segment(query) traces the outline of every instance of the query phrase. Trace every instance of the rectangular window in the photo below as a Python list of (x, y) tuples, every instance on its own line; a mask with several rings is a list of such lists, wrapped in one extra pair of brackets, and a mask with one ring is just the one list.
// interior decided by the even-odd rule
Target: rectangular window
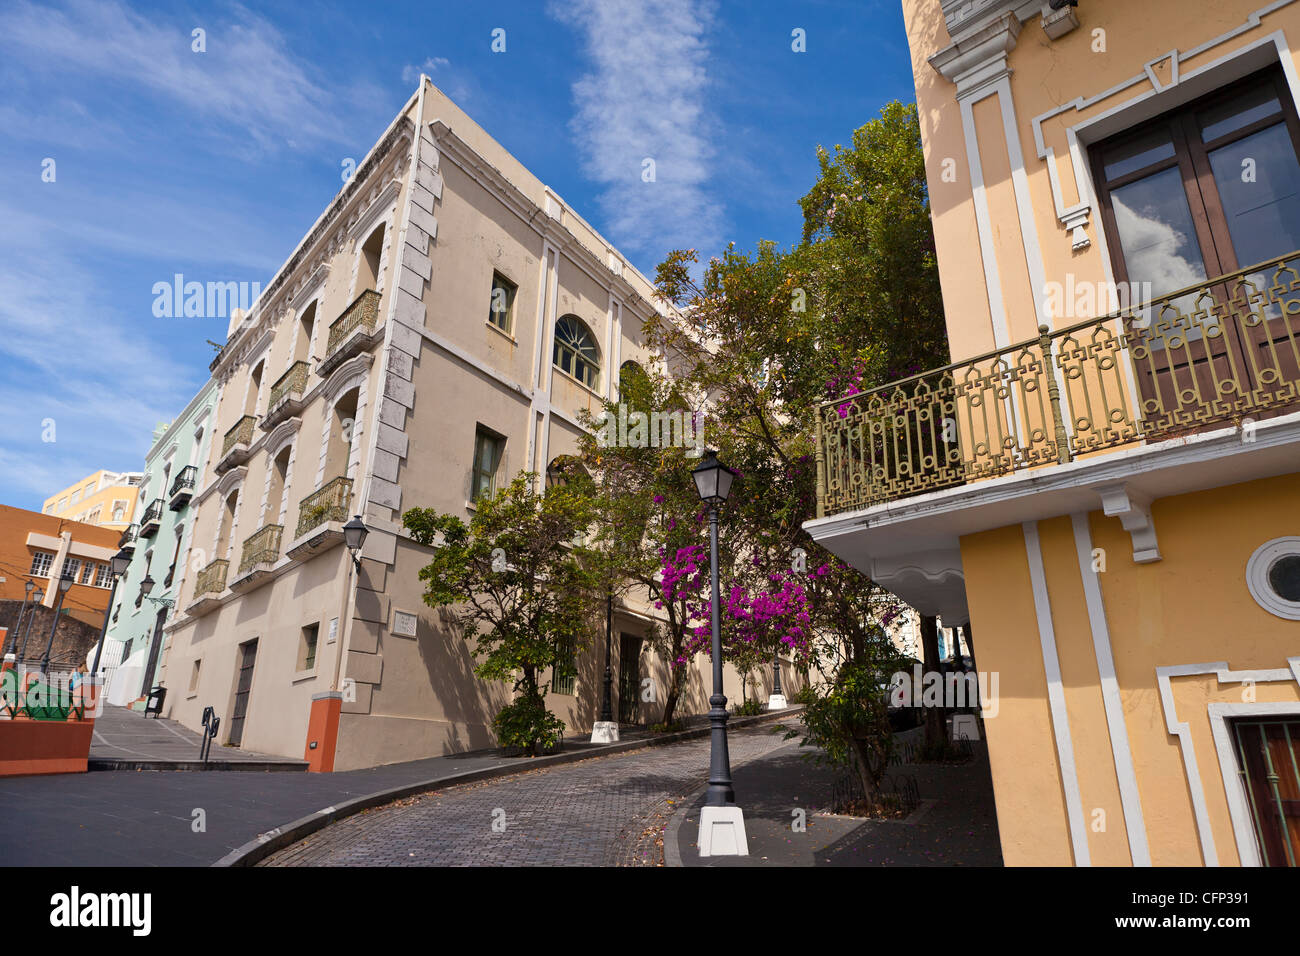
[(111, 569), (110, 565), (104, 564), (98, 564), (94, 581), (94, 586), (99, 588), (106, 589), (111, 588)]
[(81, 494), (80, 489), (77, 489), (72, 492), (69, 500), (69, 504), (74, 504), (78, 502)]
[(488, 321), (508, 334), (513, 332), (513, 304), (518, 287), (500, 274), (494, 271)]
[(191, 672), (189, 684), (189, 691), (194, 694), (197, 689), (201, 667), (201, 660), (194, 660)]
[(90, 585), (93, 579), (95, 570), (97, 566), (94, 562), (86, 561), (81, 572), (79, 583), (83, 585)]
[(63, 572), (63, 577), (69, 578), (75, 582), (79, 579), (82, 563), (81, 559), (69, 557), (65, 561)]
[[(1275, 262), (1245, 278), (1259, 291), (1260, 306), (1234, 306), (1235, 283), (1209, 284), (1209, 280), (1300, 251), (1300, 124), (1282, 71), (1272, 67), (1092, 146), (1090, 151), (1101, 216), (1118, 282), (1136, 284), (1141, 299), (1162, 297), (1186, 287), (1208, 286), (1156, 305), (1159, 315), (1134, 317), (1129, 332), (1149, 349), (1138, 380), (1144, 403), (1197, 417), (1196, 408), (1182, 408), (1189, 395), (1248, 394), (1277, 388), (1269, 381), (1291, 381), (1299, 372), (1291, 347), (1297, 332), (1287, 330), (1288, 319), (1270, 286), (1286, 272)], [(1294, 267), (1294, 256), (1280, 265)]]
[(1228, 721), (1242, 785), (1245, 790), (1263, 866), (1300, 866), (1300, 720), (1293, 714), (1273, 719), (1246, 718)]
[(484, 496), (492, 496), (496, 489), (496, 478), (505, 441), (502, 437), (487, 430), (480, 426), (476, 431), (471, 483), (471, 500), (476, 500)]
[(556, 663), (553, 668), (551, 684), (551, 690), (555, 693), (569, 695), (575, 694), (576, 686), (576, 661), (574, 657), (575, 646), (571, 637), (560, 641), (557, 646)]
[(56, 510), (61, 512), (67, 506), (68, 501), (66, 496), (60, 498), (56, 506)]
[(50, 572), (53, 557), (52, 553), (39, 551), (34, 553), (31, 568), (29, 572), (29, 576), (42, 577), (48, 577)]
[(319, 622), (302, 627), (297, 671), (309, 671), (314, 669), (319, 629)]

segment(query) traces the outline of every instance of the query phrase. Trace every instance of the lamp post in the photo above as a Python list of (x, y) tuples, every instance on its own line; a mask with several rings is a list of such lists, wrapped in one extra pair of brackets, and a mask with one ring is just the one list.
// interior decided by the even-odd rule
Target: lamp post
[(109, 616), (114, 606), (116, 591), (121, 578), (129, 565), (131, 555), (123, 548), (110, 560), (110, 568), (113, 580), (109, 603), (105, 611), (105, 617), (91, 670), (91, 677), (92, 681), (98, 682), (100, 661), (106, 640), (106, 634), (109, 622)]
[(17, 662), (20, 664), (25, 660), (25, 653), (28, 639), (36, 613), (36, 606), (40, 605), (44, 596), (44, 591), (38, 588), (33, 595), (33, 604), (24, 633), (22, 645), (19, 653)]
[(700, 856), (748, 855), (742, 810), (736, 806), (730, 771), (726, 726), (728, 717), (723, 689), (723, 672), (720, 625), (720, 598), (718, 544), (718, 510), (728, 497), (735, 473), (717, 460), (716, 451), (708, 450), (704, 459), (692, 472), (698, 493), (708, 509), (710, 545), (710, 591), (713, 693), (710, 697), (711, 757), (706, 803), (700, 815), (698, 843)]
[[(611, 655), (613, 626), (613, 582), (612, 575), (607, 584), (606, 619), (606, 638), (602, 702), (599, 720), (594, 723), (590, 743), (613, 743), (619, 741), (619, 725), (614, 719), (612, 709), (612, 666)], [(608, 471), (601, 478), (607, 490)], [(611, 519), (609, 530), (613, 531), (613, 523)], [(610, 540), (611, 547), (615, 547), (614, 541)]]
[(47, 672), (56, 632), (62, 603), (68, 591), (74, 582), (65, 567), (64, 571), (58, 582), (59, 594), (53, 610), (51, 627), (46, 649), (41, 662), (41, 672), (44, 676)]
[(155, 583), (151, 576), (147, 573), (145, 578), (141, 583), (141, 597), (153, 603), (165, 606), (170, 609), (175, 607), (175, 600), (168, 598), (156, 598), (150, 596)]
[(24, 614), (26, 610), (35, 586), (31, 580), (27, 580), (24, 585), (25, 594), (23, 603), (20, 607), (20, 611), (16, 621), (12, 629), (13, 633), (7, 642), (7, 646), (5, 656), (13, 653), (16, 649), (19, 635)]

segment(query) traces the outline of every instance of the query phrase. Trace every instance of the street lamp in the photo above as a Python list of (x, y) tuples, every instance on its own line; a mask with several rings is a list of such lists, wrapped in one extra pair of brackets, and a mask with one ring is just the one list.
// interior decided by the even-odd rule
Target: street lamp
[(691, 473), (699, 494), (708, 509), (710, 546), (710, 591), (713, 693), (710, 697), (711, 757), (706, 801), (700, 817), (698, 843), (700, 856), (748, 855), (747, 843), (742, 810), (736, 806), (730, 771), (726, 726), (728, 718), (724, 693), (720, 622), (720, 603), (718, 543), (718, 510), (728, 497), (736, 473), (717, 460), (716, 451), (708, 450), (704, 459)]
[(18, 663), (21, 664), (25, 659), (25, 653), (27, 642), (36, 614), (36, 607), (43, 601), (44, 591), (38, 588), (33, 595), (33, 604), (24, 633), (22, 645), (18, 657)]
[(72, 577), (65, 567), (58, 583), (59, 594), (53, 610), (52, 622), (46, 650), (41, 662), (41, 674), (47, 673), (48, 667), (56, 632), (61, 606), (68, 591), (74, 582)]
[(175, 608), (175, 601), (170, 598), (155, 598), (150, 596), (152, 589), (156, 585), (150, 574), (146, 573), (146, 577), (141, 583), (141, 596), (145, 599), (157, 604), (171, 608)]
[(24, 585), (25, 594), (23, 603), (20, 607), (20, 612), (12, 629), (13, 633), (7, 643), (7, 648), (5, 656), (12, 654), (16, 648), (23, 618), (25, 612), (35, 586), (31, 580), (27, 580)]
[(105, 611), (105, 619), (101, 629), (101, 633), (91, 671), (91, 678), (98, 687), (99, 666), (106, 639), (106, 634), (109, 622), (109, 616), (115, 602), (115, 594), (120, 580), (128, 568), (131, 558), (131, 553), (122, 548), (110, 561), (110, 566), (113, 582), (109, 601)]
[(343, 526), (345, 545), (351, 556), (355, 567), (359, 571), (361, 566), (358, 554), (363, 546), (368, 534), (368, 528), (361, 519), (359, 515), (354, 515), (352, 519)]

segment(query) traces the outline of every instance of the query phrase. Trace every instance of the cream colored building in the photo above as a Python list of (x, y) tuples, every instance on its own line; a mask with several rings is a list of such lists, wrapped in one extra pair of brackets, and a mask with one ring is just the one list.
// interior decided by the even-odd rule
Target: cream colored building
[[(475, 679), (469, 645), (424, 604), (418, 573), (430, 556), (401, 529), (400, 513), (418, 505), (470, 516), (476, 494), (526, 469), (542, 474), (558, 456), (577, 450), (578, 413), (615, 394), (622, 363), (650, 361), (638, 338), (642, 321), (654, 308), (651, 284), (577, 214), (424, 78), (420, 87), (247, 313), (233, 316), (226, 345), (210, 367), (219, 390), (210, 455), (200, 466), (190, 560), (163, 664), (169, 714), (194, 728), (208, 705), (223, 719), (219, 742), (312, 760), (313, 769), (347, 769), (489, 746), (491, 717), (509, 698), (509, 688)], [(658, 719), (667, 670), (641, 641), (648, 619), (642, 607), (618, 609), (612, 648), (616, 711), (628, 720)], [(547, 701), (572, 733), (589, 732), (599, 712), (604, 638), (579, 657), (574, 686), (552, 686)], [(342, 541), (342, 525), (358, 513), (370, 529), (358, 574)], [(692, 666), (679, 715), (707, 710), (701, 670)], [(729, 673), (727, 695), (738, 700), (740, 683)]]
[(46, 499), (41, 513), (120, 531), (126, 530), (133, 522), (139, 501), (142, 473), (136, 472), (121, 473), (99, 470)]

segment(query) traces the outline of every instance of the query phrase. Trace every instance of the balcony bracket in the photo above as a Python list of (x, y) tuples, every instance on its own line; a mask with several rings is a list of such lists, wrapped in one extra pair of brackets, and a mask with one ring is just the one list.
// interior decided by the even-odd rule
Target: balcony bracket
[(1120, 518), (1123, 528), (1129, 532), (1132, 540), (1134, 561), (1141, 564), (1159, 561), (1163, 558), (1159, 551), (1154, 523), (1151, 513), (1151, 497), (1130, 487), (1123, 482), (1098, 488), (1104, 514)]

